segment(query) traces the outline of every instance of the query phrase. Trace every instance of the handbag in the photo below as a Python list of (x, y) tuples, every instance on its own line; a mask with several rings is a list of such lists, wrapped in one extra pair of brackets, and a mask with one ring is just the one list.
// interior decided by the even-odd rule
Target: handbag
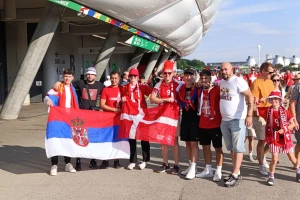
[(100, 110), (100, 108), (96, 106), (92, 106), (91, 101), (91, 99), (89, 91), (88, 84), (85, 84), (85, 87), (87, 91), (89, 103), (89, 110), (98, 111)]

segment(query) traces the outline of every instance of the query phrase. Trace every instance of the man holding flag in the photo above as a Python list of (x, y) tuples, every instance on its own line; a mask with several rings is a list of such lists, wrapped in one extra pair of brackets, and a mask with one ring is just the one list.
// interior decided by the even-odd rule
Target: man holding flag
[[(136, 68), (132, 68), (129, 72), (129, 84), (123, 86), (122, 91), (122, 102), (126, 102), (130, 101), (135, 104), (138, 108), (147, 108), (147, 106), (145, 96), (149, 96), (151, 94), (152, 90), (148, 85), (139, 85), (138, 82), (139, 73), (137, 69)], [(150, 146), (149, 141), (143, 141), (142, 139), (141, 143), (143, 159), (143, 163), (139, 164), (139, 168), (142, 170), (145, 168), (147, 163), (150, 159)], [(137, 161), (136, 140), (137, 139), (129, 139), (130, 149), (130, 163), (127, 168), (127, 169), (132, 170), (135, 166)]]
[[(168, 60), (164, 63), (163, 74), (163, 80), (156, 84), (154, 88), (150, 97), (150, 101), (151, 103), (160, 104), (167, 104), (172, 103), (174, 102), (178, 104), (179, 102), (178, 94), (180, 87), (184, 84), (182, 81), (178, 81), (174, 79), (173, 80), (174, 72), (174, 64), (175, 63)], [(171, 169), (168, 163), (168, 145), (164, 144), (162, 144), (162, 149), (163, 165), (157, 171), (158, 173), (162, 173)], [(174, 161), (175, 163), (172, 172), (172, 174), (178, 174), (179, 170), (179, 153), (178, 134), (175, 139), (175, 142), (173, 150)]]
[[(63, 73), (63, 77), (64, 81), (60, 84), (59, 89), (57, 90), (52, 89), (48, 91), (47, 95), (44, 99), (44, 101), (48, 106), (53, 107), (51, 106), (56, 106), (68, 108), (72, 108), (79, 109), (78, 101), (75, 89), (74, 88), (71, 83), (74, 78), (74, 71), (70, 69), (66, 69)], [(53, 156), (55, 157), (51, 157), (52, 166), (51, 168), (50, 175), (52, 176), (56, 176), (57, 172), (58, 156)], [(76, 171), (70, 162), (71, 162), (71, 158), (66, 156), (65, 155), (64, 160), (66, 164), (65, 167), (65, 171), (72, 173), (76, 172)]]

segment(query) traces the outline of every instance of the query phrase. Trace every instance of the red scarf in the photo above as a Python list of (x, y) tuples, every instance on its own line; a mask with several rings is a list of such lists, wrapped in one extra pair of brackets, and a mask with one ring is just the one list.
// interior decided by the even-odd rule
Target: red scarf
[[(210, 120), (213, 120), (214, 119), (214, 115), (216, 115), (215, 110), (215, 90), (213, 90), (214, 87), (208, 89), (208, 95), (209, 101), (211, 112)], [(198, 115), (201, 116), (202, 109), (203, 95), (203, 90), (204, 90), (202, 86), (200, 89), (199, 87), (198, 94)]]
[(188, 101), (186, 98), (186, 84), (182, 85), (182, 86), (179, 91), (179, 98), (180, 100), (185, 106), (186, 111), (188, 111), (189, 107), (191, 107), (194, 111), (195, 109), (195, 107), (191, 100), (192, 100), (192, 99), (194, 95), (195, 90), (195, 86), (192, 86), (190, 93), (190, 97)]
[[(59, 105), (57, 106), (64, 107), (65, 107), (66, 103), (66, 93), (65, 88), (63, 83), (61, 84), (60, 84), (58, 92), (59, 100)], [(71, 108), (79, 109), (77, 108), (79, 108), (77, 100), (76, 101), (77, 96), (73, 89), (73, 87), (70, 83), (69, 89), (70, 87), (71, 101)]]
[(287, 119), (287, 113), (284, 107), (282, 106), (279, 107), (279, 119), (280, 129), (283, 129), (284, 131), (283, 135), (284, 139), (284, 144), (280, 143), (280, 133), (279, 135), (278, 131), (274, 131), (273, 126), (273, 106), (269, 107), (267, 112), (267, 116), (266, 133), (265, 142), (269, 144), (274, 144), (277, 146), (281, 146), (285, 148), (286, 149), (293, 147), (292, 137), (290, 131), (288, 127), (289, 125), (289, 123)]
[[(132, 102), (138, 102), (138, 106), (140, 109), (141, 96), (141, 92), (140, 92), (138, 84), (137, 83), (134, 89), (132, 88), (130, 83), (124, 86), (125, 88), (125, 93), (126, 93), (125, 95), (129, 97), (129, 100), (130, 98)], [(134, 94), (136, 90), (137, 92), (137, 99), (136, 99)]]

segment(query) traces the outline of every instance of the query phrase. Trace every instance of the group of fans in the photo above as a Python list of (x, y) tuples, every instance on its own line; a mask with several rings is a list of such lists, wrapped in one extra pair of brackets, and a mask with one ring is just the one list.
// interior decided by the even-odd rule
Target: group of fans
[[(242, 178), (240, 170), (245, 150), (245, 141), (249, 138), (249, 160), (254, 162), (253, 153), (253, 140), (256, 136), (258, 140), (257, 149), (257, 157), (259, 164), (259, 173), (268, 176), (267, 185), (274, 185), (274, 175), (279, 153), (286, 153), (296, 169), (296, 180), (300, 183), (300, 171), (299, 167), (300, 153), (300, 133), (299, 129), (300, 113), (300, 103), (297, 99), (300, 95), (300, 76), (296, 75), (293, 79), (296, 85), (287, 97), (290, 101), (289, 105), (291, 112), (282, 106), (283, 102), (280, 85), (282, 78), (270, 63), (263, 63), (260, 67), (258, 74), (253, 68), (250, 75), (243, 78), (234, 74), (234, 67), (229, 63), (223, 63), (218, 73), (205, 70), (198, 73), (192, 68), (187, 68), (181, 81), (174, 73), (174, 63), (170, 61), (165, 61), (160, 78), (155, 71), (151, 80), (152, 88), (143, 80), (139, 81), (139, 71), (135, 68), (123, 73), (122, 78), (118, 72), (110, 72), (110, 86), (104, 87), (102, 83), (95, 81), (97, 73), (94, 67), (88, 68), (86, 72), (86, 80), (73, 81), (75, 73), (70, 69), (64, 71), (64, 81), (55, 83), (48, 94), (57, 92), (60, 96), (59, 102), (53, 102), (47, 95), (43, 101), (50, 106), (63, 106), (69, 108), (77, 108), (89, 110), (100, 110), (106, 112), (121, 112), (122, 104), (127, 101), (138, 102), (139, 107), (144, 108), (148, 107), (145, 99), (149, 98), (152, 104), (164, 104), (176, 102), (181, 107), (181, 116), (178, 122), (176, 137), (173, 152), (174, 165), (171, 170), (168, 160), (168, 145), (162, 145), (162, 151), (163, 165), (155, 171), (161, 173), (169, 171), (173, 174), (182, 174), (186, 179), (203, 178), (210, 178), (214, 181), (222, 181), (222, 176), (223, 155), (222, 146), (223, 137), (227, 150), (231, 152), (233, 165), (231, 174), (224, 178), (224, 187), (232, 187), (238, 185)], [(178, 139), (179, 138), (186, 143), (186, 151), (189, 162), (186, 170), (180, 170), (179, 163), (179, 148)], [(143, 160), (138, 166), (142, 171), (150, 160), (150, 142), (141, 140), (142, 154)], [(136, 167), (137, 155), (136, 140), (129, 138), (130, 150), (130, 157), (127, 169), (131, 170)], [(65, 171), (74, 172), (81, 170), (81, 160), (77, 157), (75, 169), (71, 163), (71, 158), (65, 156)], [(198, 174), (196, 166), (199, 154), (198, 141), (202, 146), (206, 168)], [(98, 167), (96, 159), (91, 159), (89, 167), (95, 169), (104, 169), (109, 167), (109, 161), (105, 161)], [(52, 165), (50, 175), (57, 175), (57, 169), (58, 157), (51, 157)], [(216, 170), (213, 174), (211, 144), (214, 148), (216, 155)], [(296, 151), (296, 157), (293, 150), (292, 133), (294, 132), (297, 140)], [(266, 161), (265, 156), (269, 150), (272, 155), (270, 166)], [(116, 169), (121, 167), (119, 160), (115, 160), (113, 165)], [(287, 86), (291, 86), (288, 78), (283, 78)], [(100, 96), (100, 108), (96, 107), (99, 94)], [(76, 102), (73, 98), (78, 98), (78, 106)], [(77, 92), (73, 93), (73, 87)], [(288, 71), (286, 76), (290, 77)]]

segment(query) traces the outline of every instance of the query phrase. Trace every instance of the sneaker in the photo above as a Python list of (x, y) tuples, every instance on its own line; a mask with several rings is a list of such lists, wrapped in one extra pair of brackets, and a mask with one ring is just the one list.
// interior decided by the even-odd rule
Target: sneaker
[(109, 166), (109, 162), (107, 160), (103, 160), (102, 164), (99, 166), (99, 169), (107, 169)]
[[(221, 181), (222, 177), (222, 173), (221, 172), (217, 172), (217, 170), (214, 175), (213, 180), (214, 182), (218, 182)], [(228, 178), (228, 180), (229, 180), (229, 179)]]
[(171, 174), (176, 175), (179, 173), (180, 169), (178, 165), (174, 165), (172, 170)]
[[(224, 180), (224, 182), (226, 182), (230, 179), (231, 175), (230, 173), (230, 175), (226, 177), (222, 180)], [(242, 180), (242, 176), (240, 175), (238, 175), (239, 180)]]
[(269, 168), (269, 165), (267, 161), (266, 160), (265, 158), (263, 161), (263, 166), (264, 164), (265, 168)]
[(142, 170), (146, 167), (147, 163), (148, 162), (143, 162), (138, 165), (141, 170)]
[(57, 174), (57, 165), (53, 165), (51, 166), (50, 175), (52, 176), (56, 176)]
[(163, 164), (160, 168), (155, 171), (158, 173), (163, 173), (170, 170), (170, 166), (165, 164), (164, 162)]
[(65, 170), (66, 172), (75, 173), (76, 171), (71, 163), (69, 163), (65, 165)]
[(81, 160), (80, 159), (76, 159), (76, 163), (75, 167), (76, 171), (81, 171)]
[(255, 158), (254, 160), (253, 156), (249, 156), (249, 161), (251, 162), (255, 162)]
[(183, 171), (181, 171), (181, 175), (185, 175), (183, 176), (187, 175), (188, 171), (189, 173), (190, 167), (190, 165), (188, 168)]
[(269, 175), (267, 171), (265, 166), (263, 165), (259, 167), (259, 173), (263, 175), (268, 176)]
[(128, 170), (133, 170), (133, 168), (134, 168), (136, 164), (134, 163), (130, 163), (127, 167)]
[(213, 173), (214, 172), (210, 169), (204, 169), (201, 173), (197, 173), (196, 176), (198, 178), (208, 178), (209, 177), (210, 178), (214, 176)]
[(116, 169), (120, 169), (122, 166), (120, 164), (118, 159), (114, 161), (114, 168)]
[(300, 174), (298, 173), (296, 173), (296, 181), (300, 183)]
[(186, 177), (186, 179), (191, 180), (195, 178), (196, 172), (196, 167), (191, 167), (187, 174), (186, 175), (185, 179)]
[(235, 178), (232, 174), (229, 178), (224, 184), (225, 187), (233, 187), (238, 185), (240, 181), (239, 177)]
[(89, 168), (94, 169), (98, 169), (98, 166), (96, 160), (93, 159), (90, 161)]
[(267, 184), (270, 186), (274, 186), (274, 177), (269, 177), (267, 181)]

